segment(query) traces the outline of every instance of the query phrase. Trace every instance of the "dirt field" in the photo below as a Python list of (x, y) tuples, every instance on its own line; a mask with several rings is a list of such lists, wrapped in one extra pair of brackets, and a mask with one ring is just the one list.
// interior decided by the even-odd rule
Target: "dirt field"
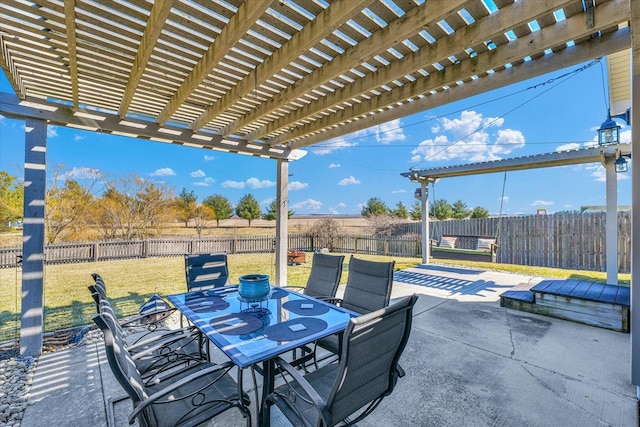
[[(213, 236), (242, 235), (275, 235), (275, 221), (269, 221), (261, 219), (253, 220), (249, 228), (248, 221), (240, 218), (231, 218), (220, 222), (220, 226), (216, 227), (215, 221), (211, 223), (209, 227), (204, 229), (202, 233), (202, 237)], [(337, 222), (342, 232), (356, 234), (369, 232), (369, 224), (365, 218), (358, 216), (336, 216), (331, 218)], [(288, 220), (288, 233), (303, 233), (308, 230), (317, 222), (329, 218), (322, 216), (294, 216)], [(166, 226), (158, 237), (196, 236), (196, 230), (191, 225), (188, 229), (181, 223), (173, 223)], [(20, 246), (22, 241), (22, 231), (13, 231), (0, 234), (0, 247), (11, 247)], [(97, 232), (95, 239), (100, 238)]]

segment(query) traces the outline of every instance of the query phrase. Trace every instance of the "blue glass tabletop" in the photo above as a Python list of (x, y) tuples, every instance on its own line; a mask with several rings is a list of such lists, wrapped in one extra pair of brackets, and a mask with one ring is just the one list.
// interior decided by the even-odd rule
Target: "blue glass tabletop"
[(314, 298), (280, 288), (275, 287), (265, 299), (259, 301), (242, 299), (239, 295), (237, 285), (228, 287), (171, 295), (167, 297), (178, 309), (239, 367), (245, 367), (271, 358), (279, 354), (343, 330), (351, 317), (358, 316), (356, 313)]

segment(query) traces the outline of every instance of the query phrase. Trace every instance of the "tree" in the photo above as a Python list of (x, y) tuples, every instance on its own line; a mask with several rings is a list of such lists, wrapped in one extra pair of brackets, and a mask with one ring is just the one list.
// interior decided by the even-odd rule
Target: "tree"
[(202, 232), (208, 221), (215, 219), (215, 211), (208, 206), (204, 204), (197, 205), (194, 211), (193, 220), (196, 230), (198, 237), (200, 237)]
[[(270, 204), (267, 211), (263, 216), (263, 219), (271, 221), (271, 220), (275, 220), (277, 217), (277, 201), (273, 200)], [(292, 218), (291, 217), (295, 212), (291, 210), (288, 210), (288, 218)]]
[(389, 209), (383, 201), (376, 197), (374, 197), (369, 199), (363, 208), (362, 207), (361, 216), (368, 217), (372, 215), (389, 215)]
[(396, 208), (393, 212), (393, 215), (399, 218), (404, 219), (408, 219), (409, 215), (409, 214), (405, 205), (404, 205), (401, 201), (397, 203)]
[(183, 188), (180, 193), (178, 197), (174, 200), (176, 212), (177, 219), (185, 223), (185, 227), (187, 227), (190, 220), (194, 218), (195, 212), (197, 205), (197, 197), (194, 191), (187, 191), (186, 188)]
[(452, 218), (457, 219), (461, 219), (466, 218), (470, 215), (471, 211), (468, 208), (466, 204), (460, 200), (457, 200), (452, 206)]
[(132, 176), (110, 181), (105, 184), (107, 188), (102, 197), (100, 205), (98, 222), (106, 238), (114, 238), (118, 237), (129, 240), (135, 237), (142, 238), (147, 237), (155, 227), (157, 231), (169, 217), (174, 206), (173, 190), (165, 185), (157, 185), (136, 175)]
[(471, 210), (470, 218), (488, 218), (489, 214), (488, 210), (482, 207), (478, 206), (478, 207), (473, 208), (472, 212)]
[(233, 213), (233, 207), (231, 203), (227, 198), (223, 196), (218, 194), (214, 194), (206, 198), (202, 203), (207, 206), (213, 210), (216, 222), (216, 226), (219, 227), (220, 220), (224, 220), (230, 218)]
[(339, 235), (340, 229), (339, 224), (336, 220), (329, 218), (317, 222), (310, 228), (309, 233), (314, 236), (314, 248), (317, 249), (327, 248), (332, 252), (334, 249), (334, 239)]
[(236, 215), (241, 218), (249, 220), (249, 227), (251, 227), (251, 220), (260, 218), (261, 214), (260, 208), (258, 202), (253, 195), (247, 194), (241, 198), (236, 208)]
[(422, 219), (422, 206), (421, 201), (417, 200), (415, 200), (410, 211), (410, 215), (411, 219), (417, 221)]
[(453, 211), (452, 207), (445, 199), (439, 199), (434, 201), (434, 202), (431, 206), (429, 214), (437, 219), (442, 220), (451, 218)]
[(90, 219), (94, 201), (93, 188), (102, 177), (96, 170), (93, 174), (82, 177), (83, 181), (89, 182), (84, 186), (74, 179), (64, 178), (65, 174), (61, 174), (62, 168), (55, 171), (50, 187), (45, 196), (45, 218), (46, 239), (48, 243), (53, 243), (58, 240), (78, 240), (86, 237), (86, 233)]
[(0, 171), (0, 229), (6, 229), (9, 227), (9, 223), (23, 218), (24, 190), (23, 184), (15, 177), (4, 171)]

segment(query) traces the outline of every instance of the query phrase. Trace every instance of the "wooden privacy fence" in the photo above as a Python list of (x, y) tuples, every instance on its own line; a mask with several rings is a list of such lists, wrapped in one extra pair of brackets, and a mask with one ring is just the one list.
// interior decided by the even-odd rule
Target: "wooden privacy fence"
[[(606, 267), (606, 235), (605, 231), (606, 215), (604, 211), (592, 213), (573, 213), (546, 215), (495, 217), (483, 219), (473, 219), (434, 221), (430, 227), (430, 235), (437, 240), (442, 234), (486, 236), (498, 236), (497, 262), (512, 264), (592, 271), (604, 271)], [(629, 211), (619, 211), (618, 216), (618, 272), (629, 273), (631, 265), (631, 216)]]
[[(604, 271), (606, 266), (605, 231), (605, 212), (592, 213), (516, 216), (497, 218), (432, 221), (430, 228), (431, 238), (436, 239), (443, 235), (498, 236), (497, 262), (523, 265), (594, 271)], [(273, 252), (275, 248), (275, 236), (242, 236), (199, 239), (152, 239), (146, 240), (51, 244), (45, 247), (45, 262), (50, 263), (73, 263), (149, 257), (176, 256), (193, 253), (213, 252), (242, 253), (260, 253)], [(421, 235), (420, 222), (408, 222), (397, 226), (393, 236), (341, 235), (320, 238), (306, 234), (289, 234), (287, 248), (310, 252), (325, 247), (334, 252), (413, 257), (421, 257)], [(630, 211), (618, 212), (618, 271), (629, 274), (631, 262), (631, 222)], [(0, 268), (15, 267), (22, 248), (0, 248)]]

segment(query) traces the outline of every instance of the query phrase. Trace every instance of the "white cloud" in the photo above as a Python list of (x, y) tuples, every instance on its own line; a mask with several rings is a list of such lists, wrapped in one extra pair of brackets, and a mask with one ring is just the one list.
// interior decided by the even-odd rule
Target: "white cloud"
[(356, 184), (360, 184), (362, 182), (352, 176), (343, 179), (337, 184), (343, 186)]
[(553, 205), (553, 201), (537, 200), (532, 203), (532, 206), (548, 206)]
[(245, 188), (245, 184), (246, 183), (237, 181), (227, 180), (228, 181), (224, 181), (221, 185), (221, 187), (226, 188), (242, 189)]
[(348, 206), (346, 205), (348, 204), (341, 202), (337, 204), (336, 207), (340, 208), (344, 208)]
[(331, 163), (329, 166), (329, 168), (339, 168), (342, 166), (339, 164)]
[(209, 187), (215, 183), (215, 179), (211, 177), (207, 177), (200, 181), (193, 182), (192, 185), (197, 186)]
[(247, 178), (246, 183), (249, 188), (256, 189), (268, 188), (276, 185), (277, 184), (273, 181), (265, 180), (260, 180), (254, 177), (252, 177), (248, 179)]
[(631, 130), (625, 130), (620, 132), (620, 143), (630, 144), (631, 142)]
[(205, 172), (199, 169), (190, 173), (190, 176), (194, 178), (199, 178), (204, 177), (206, 176)]
[(265, 199), (259, 202), (259, 204), (265, 206), (269, 206), (275, 199), (274, 197), (270, 197), (270, 198)]
[(401, 190), (394, 190), (393, 189), (392, 194), (404, 193), (408, 192), (404, 189), (399, 189)]
[(509, 201), (509, 196), (504, 196), (502, 197), (498, 197), (497, 200), (499, 201), (503, 200), (501, 201), (505, 202)]
[(216, 158), (212, 155), (204, 155), (204, 160), (207, 161), (211, 161), (215, 159)]
[(558, 152), (568, 151), (575, 150), (580, 148), (580, 144), (578, 143), (566, 143), (568, 144), (564, 144), (557, 147), (555, 151)]
[(375, 136), (377, 141), (383, 144), (389, 144), (396, 141), (402, 141), (406, 139), (406, 137), (401, 126), (400, 118), (378, 125), (371, 129), (374, 132), (376, 132)]
[(291, 205), (290, 208), (295, 210), (306, 209), (313, 211), (317, 211), (318, 210), (322, 207), (322, 203), (311, 198), (304, 201), (296, 203)]
[(504, 125), (504, 119), (492, 117), (485, 118), (481, 113), (466, 110), (462, 112), (459, 117), (454, 119), (444, 118), (440, 120), (440, 125), (432, 125), (432, 131), (437, 130), (439, 134), (433, 138), (422, 141), (416, 149), (412, 150), (411, 162), (416, 163), (426, 160), (434, 161), (459, 160), (474, 162), (497, 160), (516, 149), (525, 146), (525, 137), (520, 131), (512, 129), (499, 129), (491, 134), (493, 128), (498, 128)]
[(85, 167), (75, 167), (70, 170), (58, 176), (58, 180), (63, 180), (72, 179), (76, 180), (81, 179), (96, 179), (101, 177), (102, 173), (97, 169)]
[(308, 188), (308, 184), (297, 181), (292, 181), (294, 182), (290, 182), (288, 186), (289, 191), (298, 190), (305, 189), (303, 188)]
[[(591, 175), (594, 181), (599, 182), (606, 182), (606, 169), (600, 164), (596, 165), (590, 165), (584, 169), (593, 171)], [(617, 180), (625, 180), (630, 178), (631, 164), (632, 166), (631, 160), (627, 159), (629, 171), (625, 173), (616, 173)]]
[(47, 125), (47, 137), (49, 138), (56, 137), (58, 136), (57, 131), (57, 126), (53, 126), (49, 125), (48, 127)]
[(354, 146), (357, 146), (357, 142), (349, 141), (343, 138), (337, 138), (329, 140), (325, 143), (318, 144), (307, 147), (310, 151), (317, 155), (325, 155), (337, 150), (343, 149)]
[(76, 134), (76, 136), (75, 134), (73, 138), (74, 140), (75, 141), (80, 141), (85, 139), (85, 137), (81, 135)]
[(155, 176), (153, 177), (162, 176), (174, 176), (177, 174), (171, 168), (165, 167), (167, 168), (162, 168), (158, 169), (150, 174), (150, 176)]
[(332, 215), (337, 215), (341, 213), (337, 210), (338, 209), (333, 208), (329, 208), (328, 211), (328, 213)]

